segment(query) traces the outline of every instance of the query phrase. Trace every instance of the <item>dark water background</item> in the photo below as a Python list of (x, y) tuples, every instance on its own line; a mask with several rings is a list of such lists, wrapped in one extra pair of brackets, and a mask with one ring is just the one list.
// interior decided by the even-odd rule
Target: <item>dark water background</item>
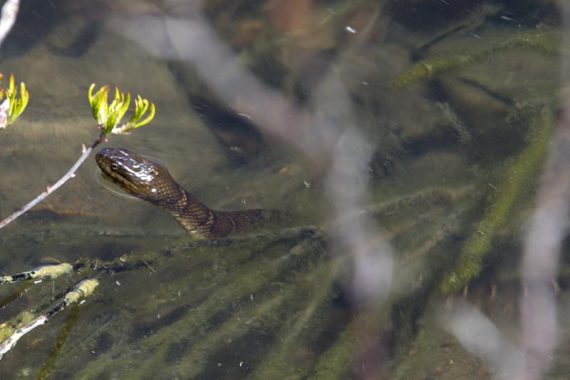
[[(1, 320), (12, 321), (21, 311), (38, 310), (80, 279), (97, 275), (102, 285), (82, 306), (65, 311), (26, 337), (0, 361), (1, 379), (56, 378), (83, 379), (478, 379), (499, 378), (568, 378), (567, 295), (568, 251), (563, 244), (556, 276), (546, 278), (546, 292), (553, 300), (543, 309), (532, 305), (530, 317), (554, 311), (557, 320), (538, 318), (538, 329), (529, 328), (522, 305), (533, 290), (519, 275), (529, 226), (538, 207), (540, 182), (564, 111), (566, 46), (561, 1), (452, 1), (430, 0), (370, 1), (29, 1), (23, 1), (16, 25), (0, 50), (1, 72), (12, 73), (29, 88), (32, 100), (17, 124), (0, 132), (0, 213), (6, 216), (60, 177), (98, 133), (86, 100), (90, 83), (108, 84), (152, 100), (158, 109), (155, 121), (128, 136), (111, 136), (105, 146), (123, 146), (163, 162), (183, 187), (214, 209), (262, 208), (287, 209), (293, 220), (219, 242), (193, 242), (171, 216), (145, 203), (116, 195), (101, 182), (93, 159), (88, 160), (73, 180), (27, 215), (0, 231), (0, 272), (15, 273), (45, 263), (93, 260), (110, 271), (87, 271), (41, 284), (6, 285), (1, 290)], [(532, 339), (532, 331), (546, 340)]]

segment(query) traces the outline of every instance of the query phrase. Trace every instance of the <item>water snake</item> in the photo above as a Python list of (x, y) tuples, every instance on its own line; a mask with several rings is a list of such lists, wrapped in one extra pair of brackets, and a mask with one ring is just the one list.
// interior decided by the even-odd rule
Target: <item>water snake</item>
[(278, 219), (282, 217), (282, 212), (275, 210), (254, 209), (235, 211), (217, 211), (211, 209), (197, 199), (177, 183), (165, 167), (124, 148), (105, 148), (96, 153), (96, 161), (104, 175), (120, 186), (124, 191), (161, 208), (174, 216), (183, 227), (196, 237), (210, 239), (222, 238), (231, 233), (245, 229), (265, 221)]

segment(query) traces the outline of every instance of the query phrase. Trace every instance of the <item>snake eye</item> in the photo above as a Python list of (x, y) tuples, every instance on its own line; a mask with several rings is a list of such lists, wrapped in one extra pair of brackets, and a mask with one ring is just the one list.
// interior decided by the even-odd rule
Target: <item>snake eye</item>
[(111, 165), (111, 169), (114, 171), (118, 170), (119, 167), (117, 163), (112, 163)]

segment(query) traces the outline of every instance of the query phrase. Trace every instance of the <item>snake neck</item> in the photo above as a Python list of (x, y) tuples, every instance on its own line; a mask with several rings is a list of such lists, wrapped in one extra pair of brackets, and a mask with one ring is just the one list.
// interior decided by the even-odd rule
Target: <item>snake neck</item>
[(195, 198), (175, 181), (166, 168), (135, 153), (123, 148), (104, 148), (96, 154), (96, 161), (102, 171), (128, 193), (159, 207), (173, 215), (183, 227), (196, 237), (210, 239), (222, 238), (233, 232), (242, 230), (257, 224), (258, 222), (281, 219), (282, 213), (278, 211), (266, 210), (220, 211), (212, 210)]
[(151, 202), (159, 206), (174, 216), (180, 224), (196, 238), (209, 239), (213, 239), (222, 238), (234, 232), (244, 230), (269, 219), (275, 219), (274, 211), (257, 209), (234, 211), (218, 211), (211, 209), (198, 200), (187, 191), (179, 186), (177, 193), (167, 198)]

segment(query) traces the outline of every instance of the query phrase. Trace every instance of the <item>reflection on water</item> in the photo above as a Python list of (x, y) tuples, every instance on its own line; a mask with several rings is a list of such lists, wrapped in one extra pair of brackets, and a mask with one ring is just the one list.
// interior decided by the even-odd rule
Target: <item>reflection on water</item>
[[(170, 379), (205, 378), (439, 379), (508, 378), (566, 378), (566, 248), (558, 268), (556, 264), (566, 222), (565, 127), (560, 75), (566, 51), (558, 1), (287, 1), (165, 1), (73, 2), (24, 2), (16, 26), (1, 50), (3, 73), (14, 72), (31, 90), (30, 107), (15, 127), (0, 132), (0, 211), (4, 216), (30, 199), (62, 174), (97, 133), (85, 99), (89, 83), (112, 84), (147, 97), (157, 105), (156, 121), (131, 136), (113, 136), (110, 146), (123, 146), (161, 161), (185, 189), (214, 209), (262, 208), (285, 209), (294, 216), (287, 226), (265, 225), (263, 229), (217, 241), (192, 241), (169, 215), (147, 204), (118, 197), (97, 184), (91, 159), (61, 191), (0, 233), (0, 266), (4, 273), (18, 272), (46, 262), (89, 262), (92, 268), (51, 283), (4, 286), (1, 293), (1, 320), (41, 306), (86, 275), (97, 275), (101, 283), (94, 296), (78, 308), (63, 313), (25, 338), (0, 361), (1, 378)], [(548, 205), (555, 200), (559, 212), (554, 219)], [(524, 254), (526, 266), (522, 285), (519, 270)], [(550, 260), (546, 265), (535, 252), (543, 252)]]

